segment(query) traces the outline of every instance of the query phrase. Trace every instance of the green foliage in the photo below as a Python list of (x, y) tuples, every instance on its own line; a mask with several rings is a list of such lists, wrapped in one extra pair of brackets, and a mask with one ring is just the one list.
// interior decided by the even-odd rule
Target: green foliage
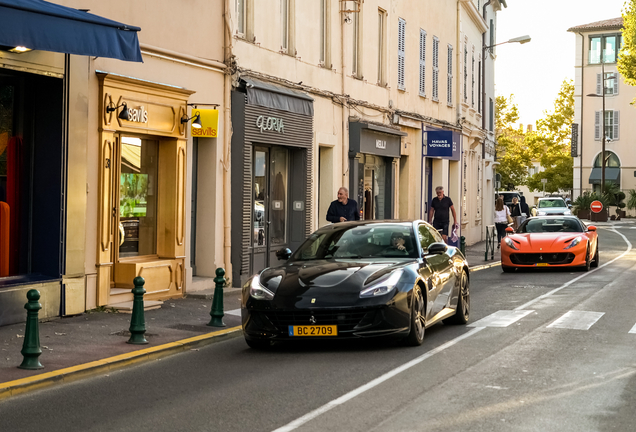
[(632, 86), (636, 86), (636, 0), (626, 0), (622, 15), (623, 17), (622, 44), (617, 64), (619, 73), (622, 75), (626, 83)]
[(627, 209), (632, 210), (636, 210), (636, 191), (635, 189), (631, 189), (630, 191), (629, 189), (629, 198), (626, 204)]
[[(526, 185), (532, 190), (543, 190), (542, 179), (546, 178), (545, 191), (550, 193), (571, 189), (573, 184), (573, 160), (570, 154), (570, 141), (571, 127), (574, 116), (574, 83), (570, 80), (565, 80), (562, 84), (551, 112), (545, 111), (545, 117), (537, 122), (537, 131), (526, 133), (519, 129), (515, 129), (514, 124), (519, 118), (518, 108), (513, 101), (513, 94), (508, 98), (501, 96), (496, 97), (497, 159), (500, 164), (496, 171), (502, 175), (502, 185)], [(539, 162), (544, 170), (532, 176), (528, 176), (529, 168), (533, 167), (533, 162)]]
[(618, 215), (620, 210), (626, 207), (626, 205), (623, 201), (626, 197), (625, 193), (621, 191), (619, 186), (612, 182), (606, 182), (604, 190), (604, 198), (606, 199), (607, 205), (616, 206), (616, 212)]
[(607, 195), (603, 197), (596, 193), (591, 193), (587, 191), (580, 195), (573, 201), (573, 209), (572, 213), (575, 214), (582, 210), (590, 210), (591, 203), (597, 200), (602, 202), (604, 208), (607, 208), (610, 203)]

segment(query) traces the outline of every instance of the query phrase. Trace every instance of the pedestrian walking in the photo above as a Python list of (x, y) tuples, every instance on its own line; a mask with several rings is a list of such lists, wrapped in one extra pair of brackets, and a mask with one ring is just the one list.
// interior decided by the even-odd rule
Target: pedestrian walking
[(331, 203), (326, 216), (327, 221), (334, 223), (347, 221), (360, 220), (360, 215), (358, 209), (358, 205), (356, 201), (349, 198), (349, 193), (347, 187), (340, 187), (337, 193), (338, 198)]
[(503, 198), (499, 197), (497, 200), (495, 206), (495, 211), (494, 220), (497, 232), (498, 241), (497, 246), (498, 250), (500, 247), (501, 239), (506, 236), (505, 231), (506, 227), (509, 225), (509, 221), (511, 217), (509, 208), (504, 203)]
[(513, 227), (515, 230), (523, 223), (530, 213), (528, 205), (526, 204), (525, 197), (521, 196), (521, 203), (517, 197), (513, 197), (512, 204), (511, 215), (514, 221)]
[(442, 186), (439, 186), (435, 188), (437, 196), (431, 202), (429, 213), (429, 224), (432, 220), (433, 227), (440, 232), (445, 242), (448, 240), (449, 216), (449, 209), (452, 213), (454, 222), (453, 226), (457, 225), (457, 221), (456, 214), (452, 200), (448, 197), (444, 195), (444, 190)]

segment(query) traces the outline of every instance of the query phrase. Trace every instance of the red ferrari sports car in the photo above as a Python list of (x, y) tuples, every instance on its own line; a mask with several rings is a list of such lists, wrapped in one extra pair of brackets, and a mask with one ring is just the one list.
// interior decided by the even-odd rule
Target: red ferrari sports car
[(597, 236), (597, 230), (595, 226), (587, 226), (575, 216), (542, 216), (538, 217), (531, 217), (519, 226), (516, 232), (510, 227), (506, 228), (507, 236), (501, 240), (501, 264), (503, 272), (511, 272), (518, 268), (547, 267), (580, 267), (587, 272), (592, 267), (597, 267), (599, 263), (599, 256)]

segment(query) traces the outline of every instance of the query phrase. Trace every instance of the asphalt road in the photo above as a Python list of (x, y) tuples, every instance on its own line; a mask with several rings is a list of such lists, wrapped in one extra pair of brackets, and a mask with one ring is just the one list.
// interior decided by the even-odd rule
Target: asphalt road
[(263, 352), (248, 349), (242, 337), (106, 375), (9, 399), (0, 403), (0, 431), (275, 431), (459, 431), (634, 431), (636, 392), (636, 354), (636, 300), (635, 289), (636, 251), (629, 250), (636, 241), (636, 231), (626, 226), (615, 231), (599, 229), (602, 268), (588, 273), (573, 271), (547, 271), (504, 274), (496, 267), (471, 274), (471, 319), (468, 327), (437, 325), (427, 330), (424, 345), (413, 349), (394, 343), (305, 343)]

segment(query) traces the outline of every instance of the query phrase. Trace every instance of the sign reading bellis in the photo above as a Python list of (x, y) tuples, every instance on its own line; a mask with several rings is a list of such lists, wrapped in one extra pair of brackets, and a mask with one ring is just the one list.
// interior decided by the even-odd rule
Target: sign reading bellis
[(453, 139), (451, 131), (427, 131), (427, 156), (432, 157), (451, 157), (453, 154)]

